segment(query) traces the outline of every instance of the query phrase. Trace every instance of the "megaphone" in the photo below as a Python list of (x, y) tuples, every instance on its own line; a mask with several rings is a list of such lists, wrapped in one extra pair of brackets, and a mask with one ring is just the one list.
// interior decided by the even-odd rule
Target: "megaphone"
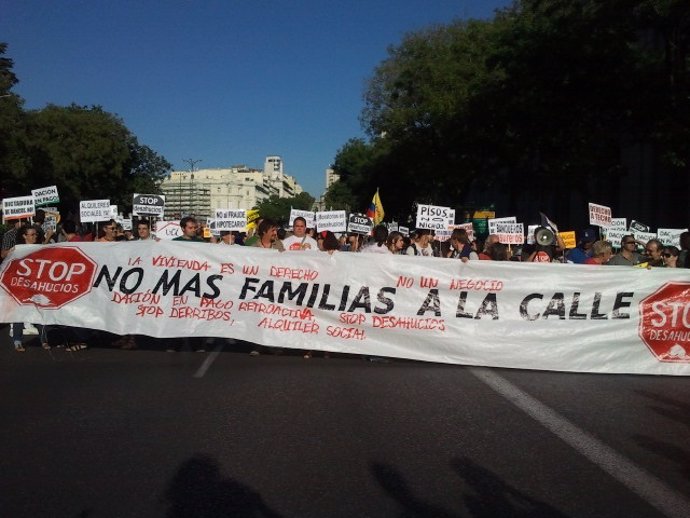
[(555, 243), (555, 237), (554, 232), (549, 229), (545, 227), (538, 227), (535, 231), (534, 235), (536, 244), (543, 246), (549, 246)]

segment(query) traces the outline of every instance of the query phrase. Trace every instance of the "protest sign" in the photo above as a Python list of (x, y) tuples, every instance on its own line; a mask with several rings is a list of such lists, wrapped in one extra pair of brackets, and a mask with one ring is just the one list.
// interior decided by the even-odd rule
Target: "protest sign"
[(652, 229), (651, 228), (650, 226), (638, 221), (634, 220), (632, 220), (630, 224), (630, 232), (638, 231), (639, 232), (648, 232)]
[(488, 224), (489, 234), (497, 234), (497, 225), (501, 223), (517, 223), (517, 219), (513, 216), (513, 217), (494, 218), (488, 220)]
[(345, 210), (339, 210), (337, 211), (324, 211), (316, 213), (316, 227), (319, 232), (327, 230), (334, 232), (347, 232), (347, 218)]
[(83, 223), (91, 223), (103, 221), (107, 221), (114, 218), (112, 214), (110, 200), (106, 199), (100, 200), (86, 200), (80, 201), (80, 221)]
[(155, 226), (155, 235), (158, 239), (165, 240), (171, 240), (182, 235), (182, 231), (179, 220), (172, 221), (156, 221)]
[(589, 203), (589, 224), (602, 227), (606, 227), (610, 226), (612, 217), (612, 212), (610, 207), (605, 206), (592, 203)]
[(215, 217), (209, 224), (210, 229), (214, 231), (244, 231), (247, 225), (246, 210), (244, 209), (215, 209)]
[(454, 224), (454, 210), (448, 207), (418, 204), (417, 208), (416, 223), (416, 228), (420, 229), (439, 230), (447, 230), (450, 224)]
[(403, 236), (409, 236), (409, 232), (410, 232), (409, 228), (404, 226), (400, 226), (399, 225), (398, 230)]
[[(374, 225), (372, 220), (368, 216), (360, 214), (350, 214), (348, 221), (348, 232), (353, 233), (367, 235), (371, 234)], [(390, 223), (389, 225), (389, 231), (390, 229)]]
[(633, 231), (633, 235), (634, 235), (636, 240), (641, 242), (646, 244), (649, 240), (657, 238), (657, 234), (652, 232)]
[(59, 196), (57, 186), (53, 185), (53, 186), (46, 187), (30, 191), (35, 199), (35, 206), (39, 207), (50, 204), (59, 203)]
[(679, 229), (657, 228), (657, 236), (659, 240), (661, 240), (664, 245), (669, 246), (673, 246), (680, 247), (680, 236), (683, 232), (687, 232), (687, 229)]
[(300, 217), (305, 219), (307, 228), (316, 228), (315, 223), (315, 215), (313, 211), (302, 210), (296, 209), (291, 209), (289, 220), (289, 226), (292, 228), (295, 218)]
[(23, 197), (4, 198), (2, 203), (3, 217), (3, 221), (4, 221), (33, 217), (35, 214), (34, 196), (21, 196)]
[(564, 243), (565, 249), (572, 249), (577, 246), (576, 235), (575, 231), (560, 231), (559, 234)]
[(496, 232), (490, 232), (497, 235), (499, 243), (506, 244), (522, 244), (525, 242), (524, 229), (523, 223), (503, 222), (497, 222), (495, 225)]
[(38, 320), (44, 324), (84, 327), (120, 334), (140, 334), (163, 338), (205, 336), (235, 338), (272, 346), (485, 366), (589, 372), (690, 375), (690, 341), (684, 319), (673, 315), (690, 305), (690, 283), (679, 279), (676, 269), (599, 268), (500, 261), (463, 261), (381, 254), (374, 262), (367, 254), (288, 254), (252, 247), (222, 247), (166, 241), (135, 241), (120, 243), (73, 243), (43, 246), (19, 245), (0, 266), (0, 319), (6, 323)]
[(161, 218), (164, 216), (165, 204), (165, 195), (149, 194), (135, 194), (133, 196), (133, 205), (132, 214), (136, 216), (155, 216)]

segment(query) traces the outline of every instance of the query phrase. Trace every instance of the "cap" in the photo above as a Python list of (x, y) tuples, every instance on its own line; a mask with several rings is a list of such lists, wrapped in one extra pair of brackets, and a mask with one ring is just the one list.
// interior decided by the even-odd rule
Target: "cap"
[(592, 228), (585, 228), (581, 234), (580, 238), (580, 242), (592, 242), (596, 241), (597, 237), (596, 236), (596, 231)]

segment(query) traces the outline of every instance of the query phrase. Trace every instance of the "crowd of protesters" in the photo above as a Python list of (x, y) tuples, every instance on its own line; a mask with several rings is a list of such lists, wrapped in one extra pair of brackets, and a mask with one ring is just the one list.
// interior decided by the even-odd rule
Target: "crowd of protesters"
[[(454, 229), (447, 240), (438, 239), (430, 230), (420, 229), (407, 236), (396, 230), (390, 232), (385, 225), (376, 225), (370, 235), (342, 233), (338, 236), (330, 231), (317, 232), (307, 227), (307, 221), (301, 217), (295, 218), (290, 229), (284, 229), (276, 222), (267, 218), (257, 220), (254, 231), (249, 234), (235, 231), (222, 231), (205, 239), (202, 227), (194, 217), (185, 217), (180, 220), (181, 234), (173, 241), (268, 248), (287, 253), (299, 252), (332, 254), (340, 252), (448, 258), (469, 261), (481, 260), (500, 261), (549, 262), (655, 268), (690, 268), (690, 232), (680, 234), (680, 247), (665, 245), (657, 238), (645, 242), (637, 240), (633, 234), (625, 235), (618, 244), (597, 238), (597, 232), (590, 227), (577, 234), (577, 246), (567, 250), (558, 233), (551, 233), (552, 240), (529, 239), (532, 244), (513, 246), (500, 243), (498, 235), (488, 235), (484, 240), (472, 240), (465, 229)], [(102, 222), (94, 226), (83, 226), (71, 220), (65, 220), (58, 227), (58, 232), (44, 228), (45, 214), (40, 208), (33, 220), (18, 220), (2, 237), (2, 260), (6, 257), (17, 244), (43, 244), (90, 241), (103, 242), (161, 240), (155, 236), (147, 218), (135, 222), (134, 231), (124, 228), (114, 220)], [(85, 349), (90, 330), (60, 326), (68, 349), (73, 352)], [(205, 352), (204, 339), (172, 339), (167, 351), (174, 352), (187, 343), (195, 351)], [(16, 323), (10, 328), (15, 351), (24, 352), (23, 340), (25, 323)], [(47, 350), (51, 348), (47, 326), (36, 325), (34, 333), (39, 335), (41, 346)], [(124, 349), (138, 348), (133, 336), (118, 336), (112, 344)], [(312, 351), (304, 351), (305, 358), (311, 358)], [(261, 348), (255, 348), (250, 354), (258, 355)]]

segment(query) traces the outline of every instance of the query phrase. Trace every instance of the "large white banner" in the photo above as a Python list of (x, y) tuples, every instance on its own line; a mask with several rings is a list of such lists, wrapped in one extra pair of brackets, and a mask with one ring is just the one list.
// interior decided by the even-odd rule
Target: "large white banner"
[(690, 271), (682, 269), (639, 269), (626, 267), (477, 261), (345, 253), (286, 254), (252, 247), (221, 247), (197, 243), (135, 241), (114, 243), (75, 243), (43, 246), (19, 244), (0, 269), (0, 317), (3, 321), (69, 325), (124, 334), (142, 334), (160, 337), (191, 336), (232, 337), (272, 346), (345, 352), (459, 364), (566, 371), (690, 375)]

